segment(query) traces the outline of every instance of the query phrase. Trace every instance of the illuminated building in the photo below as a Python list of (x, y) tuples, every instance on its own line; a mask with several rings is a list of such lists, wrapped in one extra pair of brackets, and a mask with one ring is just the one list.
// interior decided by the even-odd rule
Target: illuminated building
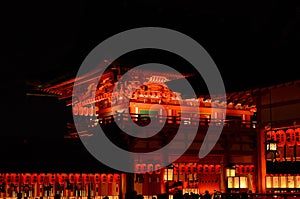
[[(159, 149), (172, 139), (177, 129), (179, 124), (189, 126), (195, 125), (195, 118), (200, 118), (198, 132), (192, 144), (181, 157), (168, 167), (162, 168), (152, 172), (142, 172), (148, 167), (160, 168), (160, 163), (153, 160), (146, 162), (136, 161), (135, 168), (140, 174), (133, 174), (118, 172), (103, 172), (100, 167), (98, 172), (82, 172), (76, 171), (61, 173), (3, 173), (0, 177), (0, 182), (13, 182), (4, 188), (6, 192), (2, 193), (1, 197), (16, 197), (16, 184), (22, 184), (23, 195), (35, 197), (60, 195), (64, 197), (80, 196), (85, 197), (97, 197), (102, 198), (107, 195), (112, 198), (125, 197), (125, 193), (135, 190), (146, 198), (163, 194), (174, 194), (176, 190), (180, 190), (184, 193), (198, 193), (202, 194), (207, 190), (211, 193), (215, 190), (224, 193), (244, 192), (263, 193), (274, 190), (274, 176), (278, 176), (278, 184), (282, 179), (286, 179), (286, 187), (292, 184), (290, 175), (292, 176), (295, 189), (298, 185), (299, 170), (293, 173), (274, 171), (272, 165), (274, 160), (290, 163), (299, 161), (298, 150), (298, 126), (293, 124), (294, 135), (293, 155), (285, 151), (283, 156), (275, 156), (270, 163), (270, 154), (265, 154), (266, 148), (265, 142), (268, 137), (266, 125), (270, 123), (270, 108), (272, 103), (272, 129), (286, 126), (290, 123), (283, 123), (300, 117), (290, 115), (280, 116), (286, 107), (295, 108), (289, 101), (281, 100), (282, 92), (297, 87), (297, 83), (272, 88), (260, 88), (255, 90), (227, 93), (226, 99), (216, 98), (213, 102), (209, 95), (205, 94), (192, 98), (182, 98), (181, 93), (173, 91), (168, 87), (168, 81), (175, 81), (181, 77), (171, 73), (149, 71), (137, 72), (135, 81), (118, 83), (123, 74), (119, 68), (113, 68), (102, 75), (100, 81), (95, 84), (99, 71), (93, 71), (77, 79), (76, 83), (80, 84), (82, 89), (73, 96), (73, 87), (75, 78), (40, 88), (44, 92), (57, 95), (60, 100), (65, 101), (69, 110), (73, 112), (75, 118), (81, 121), (85, 129), (92, 129), (99, 125), (105, 129), (118, 146), (136, 152), (142, 152)], [(125, 127), (129, 119), (142, 126), (149, 123), (150, 119), (167, 117), (165, 127), (149, 141), (133, 138), (121, 133), (114, 123), (116, 118), (123, 121)], [(222, 132), (211, 152), (203, 158), (198, 158), (198, 153), (208, 128), (211, 125), (224, 127)], [(94, 136), (88, 131), (80, 132), (72, 125), (70, 125), (64, 139), (78, 140), (80, 136)], [(164, 116), (160, 109), (148, 111), (153, 104), (160, 104), (166, 111)], [(298, 105), (300, 96), (296, 96), (292, 101), (294, 105)], [(272, 102), (270, 104), (270, 90), (274, 90)], [(125, 109), (123, 104), (126, 98), (130, 100)], [(163, 154), (157, 154), (158, 160), (170, 157), (159, 157)], [(178, 142), (178, 148), (174, 148), (174, 155), (181, 146)], [(179, 100), (184, 103), (180, 110)], [(217, 108), (212, 112), (212, 103)], [(226, 107), (226, 115), (221, 113)], [(277, 99), (275, 93), (278, 88), (277, 95)], [(93, 91), (95, 96), (91, 97)], [(116, 93), (115, 88), (119, 88)], [(277, 146), (279, 151), (281, 146)]]
[[(78, 93), (73, 99), (78, 99), (78, 103), (71, 106), (72, 101), (71, 97), (74, 80), (66, 81), (43, 89), (49, 93), (57, 93), (59, 97), (67, 102), (67, 106), (73, 109), (73, 114), (77, 117), (87, 121), (86, 125), (91, 128), (95, 125), (109, 126), (113, 121), (112, 115), (122, 113), (122, 117), (128, 120), (130, 118), (139, 124), (147, 122), (149, 116), (162, 116), (161, 110), (153, 110), (149, 113), (149, 108), (154, 104), (161, 104), (166, 111), (167, 122), (162, 137), (154, 137), (149, 143), (139, 140), (134, 147), (134, 151), (144, 151), (150, 146), (152, 150), (160, 148), (172, 133), (181, 122), (185, 125), (193, 125), (193, 118), (200, 117), (199, 130), (195, 140), (186, 153), (173, 163), (172, 177), (166, 177), (166, 167), (157, 172), (135, 175), (134, 183), (132, 188), (140, 194), (147, 196), (164, 193), (173, 193), (175, 189), (179, 189), (186, 193), (193, 192), (202, 194), (206, 189), (211, 192), (215, 190), (223, 192), (227, 191), (248, 190), (256, 191), (257, 166), (256, 157), (257, 152), (256, 123), (255, 116), (256, 112), (255, 99), (245, 92), (228, 94), (227, 99), (218, 99), (212, 102), (210, 98), (205, 95), (195, 98), (188, 98), (182, 99), (180, 93), (171, 91), (167, 85), (167, 81), (175, 80), (181, 77), (168, 73), (159, 73), (151, 71), (136, 74), (136, 80), (117, 85), (118, 79), (122, 76), (119, 70), (114, 69), (103, 74), (97, 86), (92, 80), (97, 77), (97, 70), (82, 78), (78, 83), (84, 82), (82, 93)], [(198, 159), (198, 152), (209, 125), (224, 125), (223, 131), (219, 140), (209, 155), (202, 159)], [(116, 107), (123, 103), (123, 98), (130, 98), (129, 108), (125, 109), (115, 108), (120, 112), (112, 113), (112, 107)], [(211, 103), (215, 103), (219, 109), (227, 108), (226, 116), (220, 112), (211, 113)], [(233, 166), (236, 171), (235, 176), (226, 176), (226, 170), (227, 166)], [(155, 167), (155, 163), (137, 162), (136, 166), (140, 169), (149, 164)], [(180, 110), (179, 99), (188, 104), (184, 112)], [(67, 136), (75, 138), (79, 135), (74, 128)], [(119, 91), (112, 96), (112, 91), (118, 85)], [(133, 91), (131, 89), (135, 85), (142, 85)], [(95, 92), (95, 98), (91, 98), (91, 92)], [(200, 103), (200, 110), (195, 106)], [(126, 186), (130, 186), (128, 180)], [(91, 106), (94, 102), (96, 107)], [(233, 178), (234, 184), (230, 183)]]
[[(261, 192), (284, 193), (299, 193), (300, 189), (300, 164), (299, 130), (300, 108), (299, 81), (294, 81), (260, 89), (259, 106), (258, 116), (261, 126), (259, 134), (260, 136), (260, 151), (266, 151), (258, 157), (259, 159), (259, 164), (261, 168), (259, 171)], [(267, 144), (271, 142), (271, 145)]]

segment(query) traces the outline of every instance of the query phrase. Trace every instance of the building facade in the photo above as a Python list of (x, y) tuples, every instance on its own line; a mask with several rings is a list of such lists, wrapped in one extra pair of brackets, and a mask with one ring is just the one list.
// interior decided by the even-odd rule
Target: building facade
[[(181, 124), (186, 127), (183, 135), (178, 141), (170, 154), (157, 153), (152, 159), (134, 160), (135, 173), (128, 173), (119, 171), (107, 172), (97, 168), (92, 172), (77, 171), (65, 172), (1, 173), (0, 178), (2, 186), (1, 198), (16, 197), (18, 192), (24, 197), (40, 197), (44, 196), (53, 197), (57, 195), (64, 197), (89, 197), (102, 198), (106, 196), (112, 198), (125, 198), (126, 194), (135, 191), (146, 198), (159, 197), (163, 195), (173, 195), (178, 192), (183, 194), (188, 193), (203, 194), (207, 190), (211, 192), (234, 193), (247, 192), (258, 193), (291, 191), (298, 192), (300, 184), (300, 171), (296, 170), (300, 158), (299, 154), (299, 129), (297, 125), (300, 115), (297, 111), (300, 105), (299, 82), (295, 82), (272, 87), (232, 93), (227, 93), (225, 98), (214, 96), (213, 98), (206, 94), (189, 97), (183, 97), (180, 92), (176, 92), (169, 88), (168, 82), (175, 81), (183, 77), (176, 74), (151, 71), (135, 71), (130, 80), (121, 78), (128, 71), (116, 67), (103, 73), (99, 80), (99, 71), (96, 70), (80, 77), (39, 88), (44, 92), (57, 95), (58, 99), (65, 101), (67, 107), (73, 115), (68, 123), (68, 131), (64, 134), (65, 139), (77, 141), (82, 137), (93, 137), (94, 130), (100, 126), (106, 134), (118, 147), (137, 153), (155, 151), (172, 141)], [(165, 124), (158, 132), (149, 139), (137, 139), (123, 132), (122, 129), (130, 129), (132, 122), (143, 127), (148, 125), (153, 121)], [(209, 153), (205, 157), (199, 158), (199, 151), (206, 137), (212, 140), (216, 140)], [(222, 128), (221, 135), (206, 135), (209, 127)], [(191, 134), (196, 125), (197, 132), (190, 146), (185, 146), (185, 141)], [(269, 140), (276, 141), (277, 147), (275, 151), (271, 151), (267, 144)], [(171, 160), (173, 156), (181, 156), (166, 167), (162, 167), (164, 160)], [(142, 132), (146, 135), (150, 135), (155, 128)], [(121, 121), (122, 127), (115, 124)], [(73, 123), (78, 122), (81, 126), (77, 126)], [(183, 154), (178, 154), (186, 148)]]

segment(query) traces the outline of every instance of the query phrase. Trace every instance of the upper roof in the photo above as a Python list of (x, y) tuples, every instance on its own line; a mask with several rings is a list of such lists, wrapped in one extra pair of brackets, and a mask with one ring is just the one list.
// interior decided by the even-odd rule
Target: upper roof
[[(114, 67), (104, 73), (103, 72), (101, 66), (93, 71), (91, 71), (79, 77), (75, 78), (75, 77), (64, 79), (57, 78), (55, 83), (55, 81), (46, 83), (44, 85), (40, 85), (35, 88), (40, 91), (55, 95), (60, 99), (70, 100), (73, 94), (72, 94), (74, 83), (79, 84), (83, 83), (85, 84), (93, 82), (99, 78), (99, 74), (102, 74), (101, 79), (111, 78), (115, 75), (119, 75), (119, 68)], [(256, 108), (256, 97), (262, 93), (276, 87), (282, 87), (289, 86), (293, 84), (299, 84), (300, 80), (292, 81), (276, 85), (265, 87), (260, 87), (253, 89), (235, 92), (226, 93), (226, 99), (218, 98), (217, 95), (212, 96), (204, 89), (200, 92), (196, 93), (198, 98), (201, 100), (210, 102), (211, 103), (227, 103), (227, 107), (230, 108), (236, 107), (237, 108)], [(145, 79), (145, 73), (149, 81), (149, 77), (157, 75), (166, 77), (168, 81), (166, 82), (167, 86), (170, 82), (179, 80), (183, 77), (187, 79), (194, 76), (191, 74), (186, 74), (183, 76), (176, 75), (169, 72), (161, 72), (149, 71), (145, 72), (143, 69), (139, 75), (139, 80), (141, 80), (141, 77)], [(200, 87), (206, 87), (200, 83), (201, 84), (196, 86)], [(213, 102), (209, 101), (213, 98)]]

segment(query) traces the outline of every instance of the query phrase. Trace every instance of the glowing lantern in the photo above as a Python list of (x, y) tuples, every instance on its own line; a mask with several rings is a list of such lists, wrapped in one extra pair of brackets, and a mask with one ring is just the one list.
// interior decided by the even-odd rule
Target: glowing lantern
[(28, 173), (26, 173), (23, 177), (23, 183), (25, 184), (29, 184), (31, 179), (31, 175)]
[(240, 174), (245, 174), (245, 166), (241, 165), (239, 166), (240, 168), (239, 172), (240, 170)]
[(191, 174), (191, 166), (190, 165), (186, 165), (185, 168), (185, 173), (187, 174)]
[(54, 184), (55, 184), (56, 177), (55, 174), (48, 174), (49, 179), (49, 183), (53, 185)]
[(38, 183), (40, 184), (44, 184), (45, 180), (45, 174), (39, 174), (38, 177)]
[(66, 182), (67, 176), (67, 175), (63, 173), (64, 174), (60, 174), (58, 177), (59, 184), (64, 184)]
[(121, 179), (120, 175), (118, 174), (114, 174), (113, 178), (114, 176), (114, 181), (117, 183), (119, 183)]
[(211, 174), (215, 174), (215, 166), (214, 165), (210, 165), (210, 172)]
[(160, 172), (161, 168), (161, 165), (159, 164), (155, 164), (155, 172), (156, 174), (160, 174), (161, 170)]
[(11, 175), (7, 173), (5, 176), (5, 180), (7, 184), (13, 183), (12, 182), (12, 176)]
[(13, 177), (13, 179), (14, 183), (19, 184), (21, 179), (20, 178), (20, 174), (15, 174)]
[(192, 173), (197, 173), (197, 166), (196, 165), (192, 165), (191, 168)]
[(89, 109), (89, 116), (93, 116), (94, 114), (94, 109), (92, 105)]
[(70, 183), (75, 183), (75, 175), (72, 173), (70, 173), (68, 177)]
[(246, 165), (248, 166), (245, 166), (245, 172), (246, 174), (250, 173), (250, 166)]
[(199, 174), (202, 174), (203, 172), (203, 165), (199, 164), (198, 166), (197, 164), (197, 170)]
[(135, 167), (135, 172), (137, 173), (141, 173), (142, 169), (141, 168), (141, 164), (136, 164)]
[(300, 146), (300, 128), (297, 128), (295, 131), (295, 139), (297, 146)]
[(83, 107), (81, 106), (79, 106), (78, 111), (79, 111), (79, 115), (81, 115), (82, 117), (83, 113)]
[(288, 129), (286, 132), (286, 140), (287, 146), (292, 147), (295, 145), (295, 140), (296, 142), (295, 137), (295, 131), (292, 129)]
[(204, 173), (207, 174), (209, 173), (209, 169), (208, 165), (204, 165), (203, 169), (204, 167)]
[(181, 165), (179, 167), (179, 171), (181, 175), (185, 173), (185, 166)]
[(268, 131), (267, 134), (267, 140), (271, 140), (275, 141), (276, 139), (276, 135), (275, 131)]
[(38, 181), (38, 175), (35, 173), (34, 172), (31, 176), (31, 184), (36, 184)]
[(89, 113), (88, 108), (89, 107), (83, 107), (83, 112), (84, 116), (88, 116)]
[(278, 141), (277, 146), (280, 147), (284, 147), (284, 146), (286, 142), (286, 133), (282, 130), (278, 130), (276, 133), (276, 140)]
[(146, 173), (147, 167), (147, 166), (148, 165), (144, 164), (139, 165), (141, 166), (141, 173)]
[(83, 177), (83, 182), (86, 183), (90, 183), (90, 179), (89, 174), (84, 174), (82, 175)]
[(74, 115), (78, 115), (79, 112), (78, 107), (79, 106), (75, 105), (73, 107), (73, 113)]
[(178, 175), (179, 171), (179, 167), (178, 166), (174, 166), (174, 175)]
[(236, 174), (240, 174), (241, 167), (238, 165), (236, 165), (235, 168), (235, 172)]
[(76, 175), (75, 173), (75, 182), (79, 184), (80, 183), (82, 183), (82, 175), (77, 173)]
[(99, 183), (101, 178), (100, 174), (95, 174), (94, 177), (94, 183)]
[(153, 164), (148, 164), (147, 166), (147, 170), (149, 174), (152, 174), (153, 172)]
[(10, 174), (11, 178), (11, 183), (15, 184), (13, 183), (15, 183), (15, 178), (16, 174), (14, 173), (12, 173)]
[(221, 172), (221, 166), (219, 165), (215, 165), (215, 172), (216, 174), (220, 174)]
[(101, 174), (101, 181), (102, 183), (106, 183), (107, 181), (107, 175), (105, 174)]

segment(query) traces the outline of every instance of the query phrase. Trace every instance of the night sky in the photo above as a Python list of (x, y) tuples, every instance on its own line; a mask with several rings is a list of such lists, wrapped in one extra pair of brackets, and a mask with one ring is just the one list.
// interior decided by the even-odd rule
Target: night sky
[(4, 7), (2, 46), (4, 50), (3, 69), (8, 71), (6, 78), (12, 76), (13, 85), (18, 80), (21, 84), (25, 81), (47, 81), (70, 72), (76, 72), (86, 55), (103, 40), (115, 34), (128, 29), (146, 26), (158, 26), (177, 30), (193, 38), (206, 49), (218, 66), (228, 91), (239, 90), (278, 83), (298, 79), (295, 69), (299, 66), (300, 4), (291, 0), (282, 1), (274, 0), (244, 2), (246, 1), (222, 1), (218, 0), (204, 1), (190, 0), (186, 1), (180, 0), (113, 0), (96, 2), (86, 1), (61, 1), (11, 3), (8, 8)]

